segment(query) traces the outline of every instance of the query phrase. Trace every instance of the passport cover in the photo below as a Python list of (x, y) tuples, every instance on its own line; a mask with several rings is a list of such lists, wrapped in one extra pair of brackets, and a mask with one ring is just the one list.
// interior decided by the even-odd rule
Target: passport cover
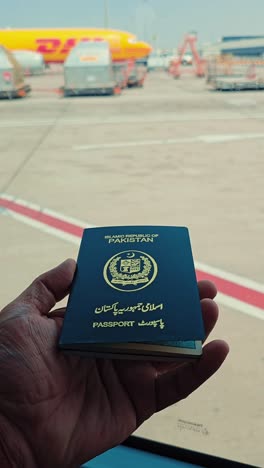
[[(121, 352), (126, 343), (141, 343), (174, 346), (166, 342), (185, 341), (201, 342), (204, 338), (204, 330), (198, 289), (188, 229), (184, 227), (150, 226), (116, 226), (85, 229), (83, 235), (77, 262), (77, 267), (67, 307), (58, 347), (65, 349), (81, 349), (94, 345), (95, 349), (109, 351), (112, 345), (122, 344), (116, 352)], [(133, 352), (131, 345), (127, 353)]]

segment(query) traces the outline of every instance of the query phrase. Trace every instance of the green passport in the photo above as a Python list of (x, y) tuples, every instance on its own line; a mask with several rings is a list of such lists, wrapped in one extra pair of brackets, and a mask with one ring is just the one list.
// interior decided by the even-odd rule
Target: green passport
[(196, 357), (202, 355), (202, 342), (204, 338), (204, 329), (197, 283), (188, 229), (184, 227), (150, 226), (117, 226), (85, 229), (83, 235), (77, 262), (77, 268), (69, 298), (59, 344), (60, 349), (72, 353), (84, 354), (95, 357), (153, 359), (157, 360), (179, 357)]

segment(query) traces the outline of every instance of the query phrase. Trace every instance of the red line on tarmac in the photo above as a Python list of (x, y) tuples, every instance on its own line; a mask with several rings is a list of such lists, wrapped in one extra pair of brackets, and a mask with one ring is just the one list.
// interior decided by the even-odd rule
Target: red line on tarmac
[[(255, 290), (238, 284), (234, 282), (206, 272), (207, 271), (196, 270), (197, 280), (207, 279), (215, 283), (219, 292), (233, 298), (255, 307), (262, 309), (264, 309), (264, 293)], [(55, 216), (50, 215), (36, 209), (28, 207), (22, 204), (0, 197), (0, 207), (4, 208), (44, 224), (44, 225), (49, 226), (61, 231), (75, 236), (80, 238), (83, 232), (83, 228), (77, 225), (67, 221), (65, 221)]]
[(60, 219), (54, 216), (46, 214), (43, 212), (23, 205), (10, 200), (5, 199), (0, 197), (0, 206), (7, 209), (29, 218), (44, 224), (44, 225), (52, 227), (69, 234), (79, 237), (81, 237), (83, 232), (83, 228), (79, 226), (69, 222)]
[(246, 287), (220, 277), (198, 270), (196, 271), (197, 280), (207, 280), (212, 281), (216, 285), (219, 292), (233, 298), (241, 301), (248, 304), (259, 308), (264, 309), (264, 294), (258, 291)]

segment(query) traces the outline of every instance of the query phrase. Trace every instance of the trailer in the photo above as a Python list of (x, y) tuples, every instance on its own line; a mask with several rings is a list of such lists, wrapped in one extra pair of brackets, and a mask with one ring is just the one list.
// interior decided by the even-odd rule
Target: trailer
[(230, 56), (220, 56), (218, 57), (212, 57), (207, 59), (207, 84), (209, 88), (218, 91), (231, 91), (254, 90), (264, 90), (264, 59), (247, 57), (241, 58)]
[(43, 55), (37, 52), (30, 51), (26, 50), (16, 50), (12, 52), (14, 56), (21, 66), (25, 77), (26, 76), (39, 75), (44, 74), (45, 70), (45, 64), (44, 60)]
[(117, 73), (115, 73), (110, 50), (109, 43), (105, 41), (99, 42), (95, 42), (81, 41), (77, 46), (72, 49), (64, 64), (64, 84), (63, 91), (65, 97), (80, 95), (109, 95), (120, 94), (121, 88), (117, 77)]
[(9, 50), (4, 47), (0, 46), (0, 98), (6, 98), (11, 99), (19, 97), (25, 97), (29, 93), (31, 89), (29, 85), (25, 84), (24, 79), (23, 72), (21, 67), (17, 61), (14, 56)]
[(122, 89), (125, 89), (127, 86), (128, 82), (129, 70), (129, 66), (127, 61), (122, 61), (118, 62), (115, 62), (113, 63), (113, 67), (115, 78), (116, 81), (118, 86)]
[(136, 61), (133, 61), (130, 66), (128, 77), (128, 83), (127, 85), (129, 88), (134, 87), (143, 87), (147, 73), (148, 67), (147, 63), (147, 59), (140, 59)]

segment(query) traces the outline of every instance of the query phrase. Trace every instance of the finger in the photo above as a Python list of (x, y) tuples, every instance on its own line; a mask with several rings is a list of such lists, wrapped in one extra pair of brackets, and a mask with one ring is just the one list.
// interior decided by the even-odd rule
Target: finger
[(57, 302), (63, 299), (68, 294), (74, 275), (76, 267), (76, 263), (73, 259), (68, 259), (53, 269), (41, 275), (33, 281), (33, 283), (15, 300), (29, 306), (31, 311), (40, 313), (42, 315), (47, 315)]
[(64, 318), (66, 309), (65, 307), (61, 308), (58, 309), (54, 310), (53, 310), (48, 313), (48, 317), (51, 318)]
[(201, 302), (202, 313), (205, 331), (205, 341), (208, 337), (214, 328), (217, 322), (219, 314), (219, 310), (217, 304), (211, 299), (202, 299)]
[(228, 355), (229, 348), (226, 342), (219, 340), (217, 340), (210, 343), (204, 347), (202, 357), (197, 360), (197, 361), (184, 364), (177, 368), (157, 376), (156, 381), (156, 390), (157, 412), (185, 398), (199, 387), (219, 369)]
[(198, 287), (200, 296), (200, 300), (201, 299), (207, 298), (214, 299), (217, 294), (217, 289), (215, 285), (211, 282), (207, 280), (203, 280), (198, 282)]

